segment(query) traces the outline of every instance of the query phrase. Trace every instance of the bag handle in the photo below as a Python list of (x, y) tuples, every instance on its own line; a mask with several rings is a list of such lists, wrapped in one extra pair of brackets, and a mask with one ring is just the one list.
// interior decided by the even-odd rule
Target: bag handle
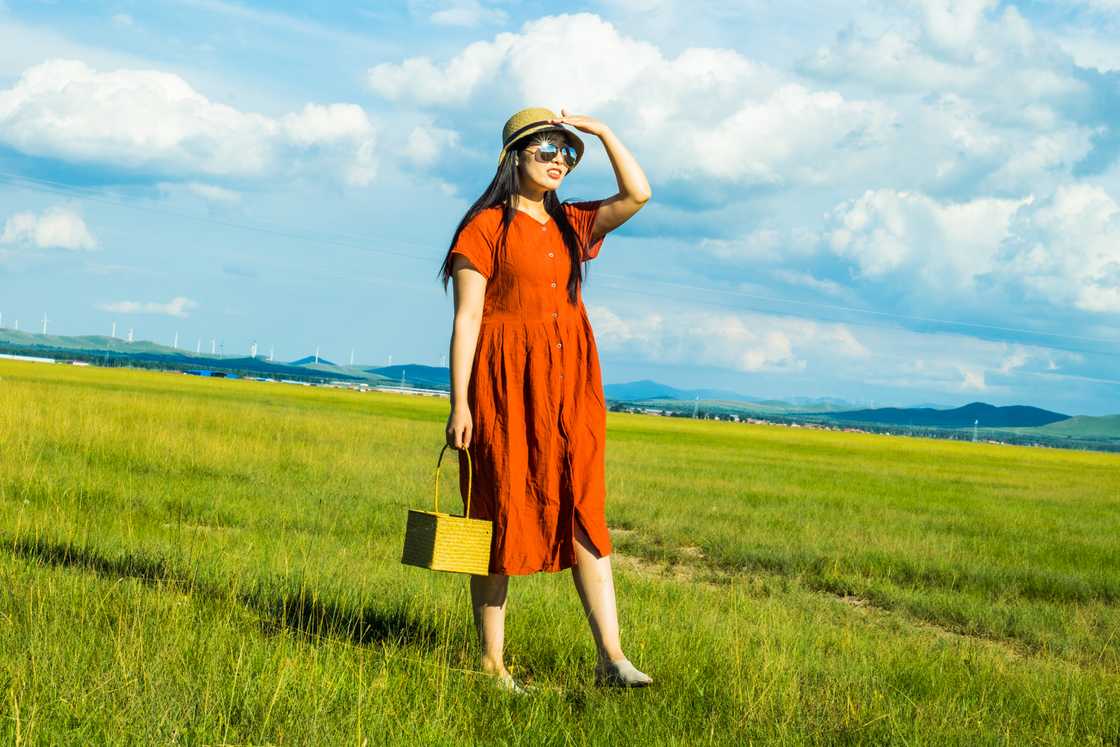
[[(435, 512), (439, 514), (439, 492), (438, 488), (439, 480), (439, 470), (442, 460), (444, 452), (451, 446), (445, 443), (440, 453), (435, 470)], [(467, 456), (468, 474), (468, 486), (465, 507), (464, 517), (469, 517), (469, 512), (471, 489), (472, 470), (469, 451), (466, 449), (461, 449)]]

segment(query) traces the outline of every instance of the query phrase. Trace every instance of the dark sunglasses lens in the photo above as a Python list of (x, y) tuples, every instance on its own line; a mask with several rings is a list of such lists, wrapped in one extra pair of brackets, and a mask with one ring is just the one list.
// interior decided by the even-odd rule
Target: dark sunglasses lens
[(546, 162), (553, 160), (558, 152), (558, 147), (555, 143), (549, 142), (544, 142), (538, 148), (537, 155), (539, 160)]
[(566, 163), (569, 168), (574, 167), (577, 161), (577, 154), (575, 148), (569, 145), (560, 146), (556, 143), (552, 142), (544, 142), (538, 146), (536, 153), (537, 160), (547, 163), (554, 160), (558, 152), (562, 154)]

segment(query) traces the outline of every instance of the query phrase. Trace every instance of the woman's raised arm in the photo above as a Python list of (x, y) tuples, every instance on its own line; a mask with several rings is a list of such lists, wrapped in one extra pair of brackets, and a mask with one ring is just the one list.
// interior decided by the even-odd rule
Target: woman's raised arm
[(592, 231), (593, 239), (603, 236), (623, 223), (638, 211), (652, 196), (651, 188), (644, 172), (631, 152), (605, 123), (590, 116), (569, 114), (566, 109), (561, 109), (562, 117), (549, 121), (569, 125), (581, 131), (598, 136), (603, 143), (615, 173), (619, 192), (603, 201), (599, 208)]

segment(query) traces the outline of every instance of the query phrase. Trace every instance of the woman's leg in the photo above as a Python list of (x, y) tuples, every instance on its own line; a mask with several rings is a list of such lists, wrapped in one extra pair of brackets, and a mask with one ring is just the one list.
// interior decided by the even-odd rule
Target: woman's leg
[(573, 578), (585, 610), (596, 644), (600, 661), (616, 661), (625, 659), (621, 647), (616, 601), (610, 557), (597, 555), (578, 518), (575, 522), (575, 540), (576, 564), (572, 569)]
[(609, 556), (598, 557), (582, 526), (576, 520), (576, 565), (572, 568), (574, 580), (594, 635), (598, 651), (598, 662), (596, 668), (596, 683), (615, 686), (640, 687), (651, 685), (654, 679), (639, 670), (624, 656), (621, 648), (612, 570)]
[(486, 576), (472, 575), (470, 579), (473, 613), (481, 650), (481, 668), (486, 672), (502, 676), (507, 675), (503, 654), (505, 611), (509, 576), (500, 574), (491, 574)]

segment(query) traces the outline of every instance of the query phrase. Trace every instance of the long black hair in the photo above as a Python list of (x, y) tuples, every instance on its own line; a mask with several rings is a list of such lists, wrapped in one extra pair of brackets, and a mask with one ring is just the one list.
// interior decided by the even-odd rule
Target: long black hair
[[(452, 251), (463, 229), (483, 210), (499, 205), (503, 206), (502, 227), (499, 239), (499, 249), (504, 249), (509, 229), (516, 212), (513, 197), (519, 193), (520, 178), (513, 154), (527, 147), (534, 139), (543, 135), (560, 135), (555, 130), (531, 134), (514, 142), (496, 172), (491, 182), (462, 218), (453, 235), (444, 261), (438, 273), (446, 293), (448, 284), (452, 274)], [(545, 191), (543, 202), (546, 211), (560, 230), (569, 256), (571, 270), (567, 288), (569, 301), (573, 304), (577, 302), (579, 290), (584, 278), (583, 272), (582, 253), (586, 247), (581, 247), (579, 238), (569, 221), (554, 190)], [(500, 263), (495, 260), (493, 273), (498, 273)]]

